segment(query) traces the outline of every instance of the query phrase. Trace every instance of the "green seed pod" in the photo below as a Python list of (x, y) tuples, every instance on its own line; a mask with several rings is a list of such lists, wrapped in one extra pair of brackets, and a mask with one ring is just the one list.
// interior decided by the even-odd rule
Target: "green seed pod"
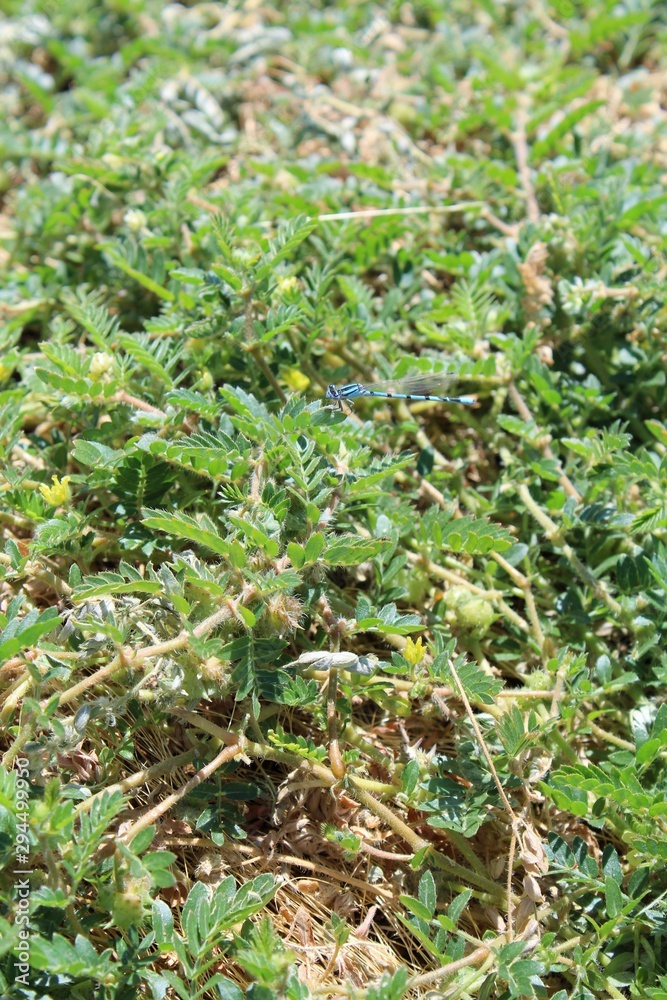
[(471, 634), (474, 638), (482, 638), (486, 633), (495, 619), (495, 614), (491, 603), (485, 596), (473, 594), (466, 588), (462, 586), (453, 586), (446, 592), (445, 597), (446, 608), (445, 619), (452, 629)]

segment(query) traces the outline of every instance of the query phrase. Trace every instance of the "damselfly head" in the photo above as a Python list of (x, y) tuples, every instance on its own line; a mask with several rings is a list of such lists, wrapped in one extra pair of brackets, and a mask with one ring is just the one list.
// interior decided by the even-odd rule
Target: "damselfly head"
[(338, 392), (334, 384), (329, 384), (325, 393), (325, 397), (330, 399), (337, 398)]

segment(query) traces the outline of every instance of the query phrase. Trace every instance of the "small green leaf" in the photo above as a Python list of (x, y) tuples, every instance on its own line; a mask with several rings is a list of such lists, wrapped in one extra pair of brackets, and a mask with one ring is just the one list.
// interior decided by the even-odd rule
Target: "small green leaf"
[(664, 747), (664, 740), (657, 738), (647, 740), (637, 751), (636, 756), (637, 765), (645, 766), (653, 761)]
[(615, 918), (621, 915), (623, 907), (623, 896), (617, 881), (609, 875), (605, 879), (605, 895), (606, 913), (609, 918)]
[(431, 918), (432, 914), (427, 905), (426, 905), (420, 900), (410, 896), (404, 895), (400, 895), (399, 898), (400, 902), (413, 914), (423, 920), (428, 922)]
[(182, 268), (175, 268), (170, 271), (170, 277), (174, 278), (184, 283), (197, 286), (202, 286), (205, 282), (206, 278), (205, 271), (195, 268), (180, 267)]
[(302, 568), (306, 560), (306, 555), (303, 547), (297, 543), (291, 541), (287, 546), (287, 553), (293, 566), (297, 569)]
[(457, 925), (468, 903), (472, 896), (472, 891), (467, 889), (466, 889), (454, 898), (450, 904), (448, 910), (448, 914), (455, 925)]
[(97, 249), (104, 251), (112, 262), (122, 271), (157, 297), (167, 302), (175, 302), (174, 294), (145, 273), (130, 265), (123, 255), (122, 251), (113, 242), (98, 244)]
[(237, 569), (241, 569), (245, 568), (247, 559), (245, 550), (241, 544), (236, 538), (230, 542), (228, 547), (229, 551), (229, 559), (231, 564)]
[(22, 650), (34, 645), (41, 637), (51, 632), (60, 622), (61, 618), (56, 607), (46, 608), (40, 615), (36, 609), (32, 609), (23, 619), (14, 618), (6, 626), (0, 635), (0, 662), (3, 662)]
[(664, 423), (656, 420), (646, 420), (645, 425), (647, 428), (653, 435), (663, 446), (667, 446), (667, 428)]
[(453, 531), (448, 534), (447, 538), (447, 542), (450, 549), (454, 552), (460, 552), (462, 547), (462, 543), (463, 541), (462, 536), (457, 532)]
[(318, 224), (316, 219), (308, 219), (302, 216), (297, 217), (282, 225), (275, 240), (270, 244), (270, 248), (263, 261), (257, 268), (254, 277), (256, 282), (261, 282), (275, 270), (278, 263), (293, 254), (300, 244), (314, 231)]
[(242, 619), (247, 628), (251, 628), (255, 626), (257, 619), (254, 613), (248, 608), (240, 605), (237, 609), (238, 614)]
[(413, 793), (417, 785), (419, 778), (420, 770), (419, 765), (417, 760), (414, 759), (409, 761), (405, 766), (401, 778), (403, 793), (409, 796)]
[(658, 212), (667, 201), (667, 195), (660, 195), (654, 198), (648, 198), (639, 200), (623, 213), (616, 221), (616, 226), (620, 230), (629, 226), (636, 222), (643, 217), (647, 215), (651, 216)]
[(542, 479), (552, 482), (556, 482), (562, 477), (562, 471), (557, 461), (544, 458), (530, 463), (530, 468)]
[(609, 844), (604, 847), (602, 862), (602, 868), (603, 874), (607, 877), (613, 878), (617, 884), (621, 885), (623, 878), (623, 869), (618, 854), (612, 845)]
[(426, 870), (420, 879), (418, 891), (419, 899), (426, 908), (429, 914), (429, 918), (432, 917), (435, 911), (437, 900), (437, 892), (434, 879), (430, 870)]
[(179, 512), (163, 512), (144, 509), (143, 514), (143, 522), (145, 526), (174, 536), (192, 541), (220, 555), (227, 555), (229, 551), (229, 544), (222, 539), (212, 525), (200, 523), (194, 518)]
[(311, 524), (315, 524), (319, 523), (320, 517), (320, 511), (318, 507), (312, 503), (306, 503), (306, 515), (308, 520)]
[(375, 557), (392, 546), (392, 541), (383, 539), (365, 539), (355, 535), (349, 535), (338, 537), (328, 542), (322, 559), (329, 566), (357, 565)]
[(527, 422), (516, 416), (507, 414), (499, 414), (496, 419), (499, 426), (509, 433), (519, 437), (529, 437), (535, 434), (536, 428), (534, 424)]
[(315, 563), (319, 558), (325, 546), (325, 539), (321, 532), (316, 532), (311, 535), (306, 544), (305, 551), (305, 561), (308, 563)]
[(555, 150), (560, 150), (560, 140), (567, 136), (571, 136), (574, 130), (574, 126), (600, 107), (604, 105), (604, 100), (592, 99), (579, 105), (572, 110), (557, 118), (556, 123), (549, 131), (545, 137), (533, 143), (530, 150), (531, 160), (535, 163)]
[(273, 558), (278, 555), (280, 548), (278, 541), (269, 537), (260, 529), (253, 524), (237, 516), (230, 515), (228, 520), (236, 527), (259, 548)]
[(217, 262), (211, 264), (211, 270), (235, 291), (241, 290), (243, 286), (242, 280), (233, 270)]
[(142, 854), (148, 847), (154, 838), (156, 833), (156, 828), (153, 824), (142, 829), (138, 833), (130, 842), (132, 852), (136, 855)]
[(164, 585), (158, 580), (144, 579), (140, 580), (128, 579), (119, 573), (101, 573), (94, 576), (85, 577), (82, 583), (76, 590), (73, 599), (78, 602), (92, 600), (110, 594), (158, 594), (164, 592)]
[(119, 464), (125, 458), (125, 453), (121, 450), (113, 449), (99, 442), (86, 440), (82, 438), (78, 438), (75, 444), (73, 453), (75, 460), (83, 465), (93, 467), (112, 468)]

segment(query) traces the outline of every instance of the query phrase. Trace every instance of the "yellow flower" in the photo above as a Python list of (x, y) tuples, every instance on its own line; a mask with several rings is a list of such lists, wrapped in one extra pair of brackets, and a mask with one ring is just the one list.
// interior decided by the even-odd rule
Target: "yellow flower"
[(296, 291), (299, 287), (299, 281), (295, 275), (278, 278), (277, 287), (280, 294), (287, 294)]
[(405, 660), (412, 666), (416, 666), (423, 658), (425, 650), (421, 636), (415, 641), (408, 637), (404, 648), (402, 654)]
[(287, 386), (293, 391), (303, 391), (309, 387), (310, 381), (304, 373), (297, 368), (290, 368), (283, 371), (282, 375)]
[(71, 499), (71, 491), (69, 487), (71, 476), (65, 476), (61, 481), (56, 474), (52, 476), (53, 486), (40, 485), (39, 489), (46, 501), (54, 506), (58, 506), (69, 503)]

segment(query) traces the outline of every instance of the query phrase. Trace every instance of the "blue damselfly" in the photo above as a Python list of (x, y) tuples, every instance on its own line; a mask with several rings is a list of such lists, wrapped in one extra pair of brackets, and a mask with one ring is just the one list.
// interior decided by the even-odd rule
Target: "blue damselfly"
[(413, 401), (437, 401), (469, 406), (475, 404), (475, 398), (470, 396), (447, 396), (447, 391), (457, 378), (456, 373), (441, 373), (439, 374), (424, 374), (400, 379), (374, 382), (368, 385), (356, 382), (345, 385), (339, 388), (331, 384), (327, 387), (325, 398), (332, 401), (333, 407), (343, 411), (343, 402), (351, 406), (354, 399), (361, 397), (395, 398)]

